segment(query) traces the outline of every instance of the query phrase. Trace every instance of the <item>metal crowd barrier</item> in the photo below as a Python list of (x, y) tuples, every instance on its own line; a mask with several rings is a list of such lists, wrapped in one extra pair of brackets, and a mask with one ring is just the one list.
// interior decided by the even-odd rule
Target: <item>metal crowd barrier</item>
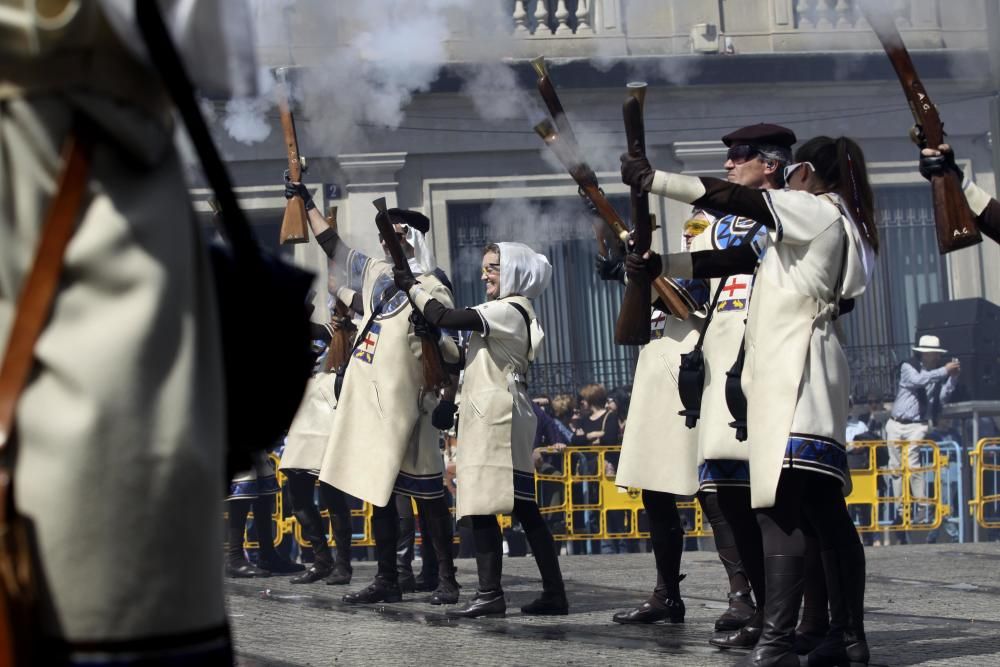
[[(965, 537), (959, 513), (965, 502), (960, 445), (954, 442), (918, 441), (871, 441), (850, 443), (848, 462), (854, 488), (846, 501), (859, 532), (902, 531), (934, 531), (942, 527), (960, 541)], [(537, 450), (542, 457), (542, 469), (535, 474), (536, 492), (540, 510), (556, 540), (570, 541), (647, 539), (648, 525), (639, 489), (616, 487), (615, 476), (621, 446), (573, 447), (558, 451), (548, 448)], [(977, 488), (989, 492), (968, 502), (980, 525), (1000, 528), (1000, 439), (983, 439), (971, 453)], [(284, 507), (284, 493), (277, 494), (273, 521), (276, 546), (289, 536), (304, 548), (308, 545), (295, 518)], [(691, 498), (678, 503), (687, 537), (706, 537), (712, 534), (698, 502)], [(372, 506), (364, 503), (352, 508), (353, 546), (374, 546), (371, 529)], [(899, 466), (889, 466), (889, 448), (899, 447)], [(910, 450), (916, 448), (919, 463), (910, 465)], [(283, 489), (286, 477), (278, 472), (279, 487)], [(501, 517), (503, 527), (510, 527), (510, 517)], [(247, 538), (245, 547), (256, 548), (256, 543)], [(320, 514), (329, 521), (326, 509)], [(333, 546), (332, 530), (327, 531)]]
[(989, 529), (1000, 528), (1000, 438), (982, 438), (969, 454), (973, 472), (974, 495), (968, 504), (978, 526)]
[[(952, 507), (944, 500), (942, 492), (942, 471), (947, 470), (950, 457), (943, 455), (939, 444), (929, 440), (914, 441), (857, 441), (849, 443), (848, 460), (853, 486), (852, 492), (847, 498), (848, 508), (860, 532), (903, 531), (933, 531), (940, 528), (945, 518), (953, 516)], [(911, 464), (910, 459), (914, 449), (918, 458), (916, 464)], [(891, 464), (893, 458), (897, 459), (898, 465)]]

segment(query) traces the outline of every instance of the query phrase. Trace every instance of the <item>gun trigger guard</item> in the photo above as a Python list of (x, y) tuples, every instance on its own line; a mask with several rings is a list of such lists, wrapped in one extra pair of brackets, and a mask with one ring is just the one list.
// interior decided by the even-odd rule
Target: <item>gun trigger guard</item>
[(909, 135), (912, 142), (917, 146), (922, 149), (927, 147), (927, 143), (922, 128), (919, 124), (914, 124), (909, 131)]

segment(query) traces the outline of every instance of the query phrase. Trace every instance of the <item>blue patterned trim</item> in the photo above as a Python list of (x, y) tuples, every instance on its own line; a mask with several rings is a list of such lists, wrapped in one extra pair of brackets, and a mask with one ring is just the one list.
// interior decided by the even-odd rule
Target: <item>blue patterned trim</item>
[(848, 467), (846, 450), (842, 444), (834, 440), (820, 436), (808, 434), (791, 433), (787, 442), (783, 468), (794, 469), (805, 469), (833, 476), (845, 483), (848, 473)]
[(444, 493), (443, 474), (417, 475), (410, 474), (400, 471), (395, 482), (394, 491), (410, 497), (422, 499), (433, 499), (443, 497)]
[(235, 481), (231, 483), (230, 490), (229, 500), (240, 499), (252, 499), (260, 496), (275, 495), (280, 492), (276, 477), (272, 475), (249, 480)]
[(516, 470), (513, 470), (513, 477), (514, 495), (516, 499), (535, 501), (535, 480), (534, 473), (527, 473)]
[(707, 491), (713, 490), (721, 486), (750, 488), (750, 475), (749, 462), (740, 460), (732, 460), (720, 459), (718, 460), (707, 460), (699, 466), (699, 489)]

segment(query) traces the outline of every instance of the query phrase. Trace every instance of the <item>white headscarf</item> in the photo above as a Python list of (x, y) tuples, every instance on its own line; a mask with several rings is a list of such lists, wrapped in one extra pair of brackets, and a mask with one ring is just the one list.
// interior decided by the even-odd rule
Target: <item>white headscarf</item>
[(411, 271), (416, 275), (428, 273), (436, 268), (436, 262), (433, 250), (427, 242), (424, 233), (415, 228), (411, 225), (407, 225), (406, 241), (414, 248), (414, 256), (408, 260)]
[(520, 295), (530, 299), (536, 298), (545, 290), (551, 281), (552, 267), (547, 257), (533, 250), (525, 244), (514, 242), (502, 242), (497, 244), (500, 249), (500, 284), (497, 299), (513, 295)]

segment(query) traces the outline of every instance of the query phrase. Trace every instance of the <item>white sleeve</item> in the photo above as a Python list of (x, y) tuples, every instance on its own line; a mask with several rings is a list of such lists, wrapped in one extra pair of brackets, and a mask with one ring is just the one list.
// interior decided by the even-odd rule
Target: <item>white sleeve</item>
[(826, 198), (800, 191), (786, 189), (762, 191), (775, 223), (775, 229), (768, 229), (768, 243), (784, 243), (799, 245), (809, 243), (841, 218), (841, 213), (837, 206)]
[(503, 301), (491, 301), (470, 308), (479, 315), (484, 325), (483, 337), (494, 337), (500, 339), (515, 340), (522, 341), (526, 347), (528, 339), (528, 331), (524, 317), (514, 306)]

